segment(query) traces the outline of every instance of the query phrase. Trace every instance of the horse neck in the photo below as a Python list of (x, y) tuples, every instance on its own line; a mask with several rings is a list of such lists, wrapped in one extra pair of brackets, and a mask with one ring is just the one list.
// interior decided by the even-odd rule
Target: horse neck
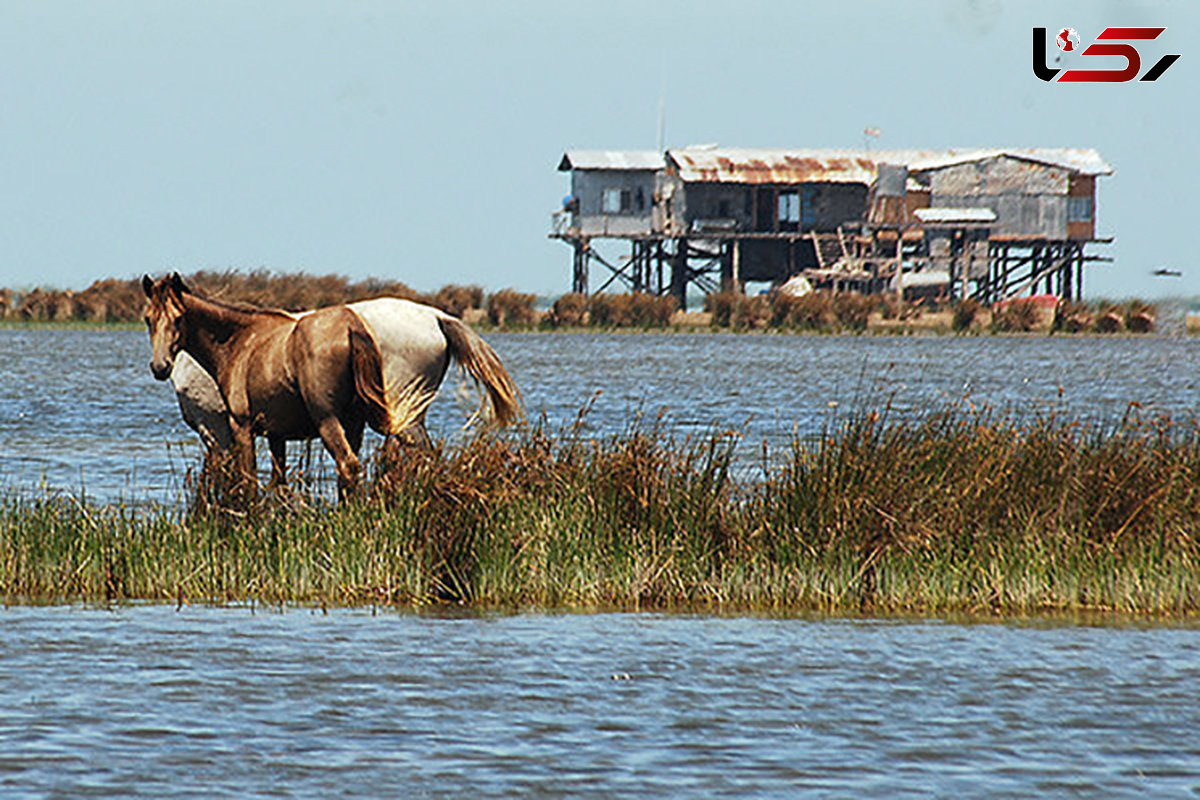
[(226, 307), (190, 294), (181, 294), (186, 317), (186, 336), (183, 347), (209, 374), (219, 378), (226, 370), (234, 355), (236, 341), (240, 334), (261, 323), (261, 315), (248, 311)]

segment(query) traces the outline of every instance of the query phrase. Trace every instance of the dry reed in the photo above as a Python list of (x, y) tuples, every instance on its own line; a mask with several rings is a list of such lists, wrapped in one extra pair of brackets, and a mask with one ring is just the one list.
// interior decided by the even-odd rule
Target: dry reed
[(1199, 612), (1200, 438), (1195, 425), (1132, 417), (1108, 430), (1047, 418), (1023, 422), (976, 413), (947, 412), (914, 424), (891, 423), (876, 413), (858, 415), (814, 442), (796, 442), (787, 458), (767, 459), (754, 478), (734, 460), (736, 437), (725, 433), (679, 441), (657, 426), (633, 426), (623, 435), (588, 440), (575, 428), (552, 436), (536, 426), (508, 437), (484, 435), (461, 446), (385, 450), (368, 497), (339, 508), (267, 497), (252, 509), (230, 511), (216, 501), (186, 512), (92, 505), (69, 498), (12, 499), (0, 505), (0, 588), (10, 601), (246, 601), (336, 604), (379, 603), (410, 605), (450, 602), (482, 607), (554, 607), (825, 611), (1030, 613), (1091, 610), (1182, 616)]
[(599, 327), (613, 327), (662, 328), (669, 326), (676, 307), (675, 298), (638, 292), (629, 294), (597, 294), (587, 299), (588, 319), (590, 324)]
[(588, 297), (580, 292), (572, 292), (558, 298), (554, 303), (546, 319), (547, 325), (554, 328), (571, 327), (580, 327), (586, 325), (588, 321)]
[[(428, 303), (460, 318), (472, 310), (487, 308), (490, 324), (505, 328), (529, 328), (539, 321), (535, 296), (506, 289), (487, 297), (480, 286), (448, 285), (431, 294), (418, 293), (402, 282), (373, 279), (354, 281), (339, 275), (283, 274), (262, 270), (249, 272), (202, 271), (186, 276), (185, 281), (211, 296), (255, 305), (299, 310), (346, 303), (387, 295)], [(821, 332), (855, 332), (868, 329), (871, 316), (904, 320), (917, 315), (919, 304), (907, 304), (893, 294), (866, 296), (851, 292), (818, 291), (802, 297), (774, 294), (766, 298), (727, 291), (707, 295), (705, 305), (715, 327), (742, 330), (776, 329)], [(137, 280), (104, 279), (79, 292), (38, 289), (23, 293), (0, 288), (0, 319), (39, 322), (128, 322), (140, 319), (145, 300)], [(583, 327), (660, 329), (672, 326), (677, 305), (673, 298), (638, 292), (630, 294), (562, 295), (542, 320), (547, 328)], [(1109, 303), (1089, 304), (1062, 302), (1055, 312), (1053, 331), (1101, 333), (1121, 332), (1144, 333), (1155, 329), (1157, 309), (1144, 301), (1132, 300), (1120, 305)], [(999, 332), (1028, 331), (1041, 327), (1041, 313), (1026, 299), (1009, 300), (992, 315), (992, 329)], [(952, 304), (954, 331), (976, 328), (983, 309), (975, 300)]]
[(491, 295), (487, 301), (487, 312), (489, 321), (498, 328), (523, 327), (532, 326), (537, 320), (537, 313), (534, 308), (536, 295), (521, 293), (511, 289), (505, 289)]
[[(467, 309), (483, 307), (483, 291), (480, 287), (448, 285), (430, 295), (420, 294), (401, 282), (372, 279), (354, 281), (339, 275), (282, 274), (261, 270), (249, 272), (225, 271), (200, 271), (184, 277), (188, 284), (210, 296), (266, 307), (283, 308), (294, 311), (353, 302), (380, 296), (393, 296), (431, 304), (461, 318)], [(97, 281), (81, 292), (35, 289), (19, 297), (9, 289), (0, 298), (0, 316), (30, 321), (130, 322), (140, 319), (145, 305), (145, 298), (138, 280), (105, 279)]]
[(1032, 332), (1039, 324), (1041, 317), (1038, 307), (1033, 300), (1024, 298), (1016, 298), (996, 307), (993, 314), (992, 327), (996, 332)]

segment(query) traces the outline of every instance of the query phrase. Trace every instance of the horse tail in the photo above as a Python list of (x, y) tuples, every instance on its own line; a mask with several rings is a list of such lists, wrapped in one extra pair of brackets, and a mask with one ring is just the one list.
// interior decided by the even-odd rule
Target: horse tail
[(450, 354), (458, 363), (485, 391), (478, 416), (490, 410), (490, 417), (502, 426), (521, 420), (524, 416), (519, 389), (504, 367), (495, 351), (474, 331), (460, 320), (452, 316), (439, 314), (438, 321), (447, 341)]
[(371, 428), (384, 436), (398, 434), (420, 420), (437, 393), (429, 390), (419, 378), (402, 387), (387, 384), (380, 350), (373, 335), (357, 314), (351, 312), (349, 326), (350, 355), (356, 395), (364, 406), (366, 419)]

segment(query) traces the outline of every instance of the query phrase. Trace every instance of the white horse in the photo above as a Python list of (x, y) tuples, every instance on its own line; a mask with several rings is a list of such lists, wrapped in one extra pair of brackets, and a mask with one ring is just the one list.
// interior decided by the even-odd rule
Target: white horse
[[(384, 297), (348, 304), (349, 308), (361, 319), (374, 338), (381, 352), (385, 385), (411, 391), (418, 389), (432, 397), (443, 378), (450, 360), (454, 359), (482, 390), (480, 414), (507, 423), (520, 418), (520, 393), (501, 365), (493, 350), (470, 328), (459, 319), (431, 306), (397, 298)], [(200, 436), (207, 451), (228, 450), (234, 440), (226, 403), (214, 378), (185, 350), (180, 350), (174, 362), (170, 377), (184, 421)], [(423, 407), (415, 421), (404, 433), (421, 444), (430, 440), (425, 427), (425, 411)], [(311, 312), (293, 314), (297, 319)]]
[(176, 356), (170, 377), (183, 419), (200, 437), (207, 450), (228, 450), (232, 442), (232, 435), (226, 406), (215, 381), (185, 350)]

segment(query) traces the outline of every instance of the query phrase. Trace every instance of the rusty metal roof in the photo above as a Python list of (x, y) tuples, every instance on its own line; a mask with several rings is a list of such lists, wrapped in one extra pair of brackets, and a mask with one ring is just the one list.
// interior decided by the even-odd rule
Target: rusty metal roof
[(641, 171), (646, 170), (655, 171), (664, 168), (664, 156), (655, 151), (571, 150), (564, 153), (558, 167), (558, 171), (584, 170)]
[(993, 209), (982, 207), (929, 207), (917, 209), (913, 212), (919, 221), (930, 224), (966, 224), (970, 225), (979, 224), (989, 224), (996, 221), (997, 215)]
[(1094, 149), (1072, 148), (974, 148), (970, 149), (952, 149), (944, 151), (914, 151), (907, 163), (911, 171), (925, 171), (1003, 156), (1064, 168), (1071, 172), (1090, 176), (1111, 175), (1113, 170)]
[(912, 172), (920, 172), (1002, 156), (1006, 156), (1063, 168), (1075, 173), (1090, 175), (1110, 175), (1113, 169), (1094, 150), (1059, 148), (982, 148), (931, 150), (852, 150), (818, 149), (784, 150), (700, 147), (669, 150), (666, 155), (667, 164), (676, 170), (682, 181), (750, 184), (859, 183), (869, 185), (875, 180), (879, 164), (905, 165)]
[(749, 184), (848, 183), (870, 184), (875, 178), (877, 161), (864, 151), (835, 150), (782, 150), (748, 149), (685, 148), (668, 150), (667, 161), (685, 182), (723, 182)]

